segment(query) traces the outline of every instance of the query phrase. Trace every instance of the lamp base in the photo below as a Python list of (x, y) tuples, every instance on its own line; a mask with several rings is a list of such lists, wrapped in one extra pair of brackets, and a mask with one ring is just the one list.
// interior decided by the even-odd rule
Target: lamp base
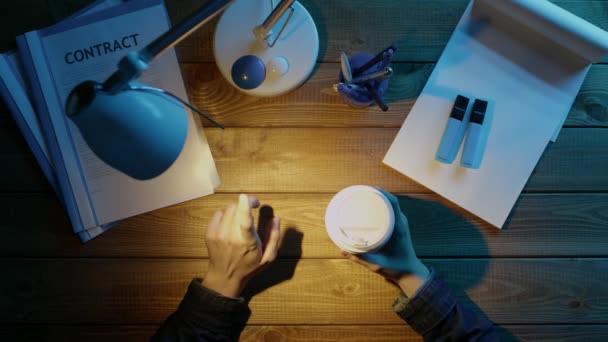
[[(317, 29), (311, 16), (299, 2), (295, 1), (292, 6), (294, 11), (281, 35), (272, 48), (266, 42), (257, 40), (253, 32), (253, 28), (261, 24), (268, 16), (272, 10), (270, 0), (236, 0), (225, 11), (220, 19), (216, 29), (214, 43), (214, 53), (217, 65), (220, 71), (230, 84), (245, 93), (255, 96), (277, 96), (297, 88), (309, 77), (316, 63), (319, 49), (319, 39)], [(233, 79), (233, 66), (242, 56), (257, 56), (265, 64), (265, 77), (259, 86), (252, 89), (246, 89), (237, 85)], [(277, 23), (273, 29), (269, 40), (273, 41), (287, 19), (287, 13)]]

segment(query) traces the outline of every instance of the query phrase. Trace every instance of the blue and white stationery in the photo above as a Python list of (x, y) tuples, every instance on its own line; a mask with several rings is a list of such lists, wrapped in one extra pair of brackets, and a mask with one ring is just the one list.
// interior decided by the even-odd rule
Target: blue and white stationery
[[(18, 40), (19, 49), (32, 85), (36, 108), (40, 116), (42, 127), (69, 215), (75, 232), (209, 194), (219, 185), (219, 179), (199, 118), (189, 114), (189, 127), (188, 138), (180, 156), (173, 166), (160, 176), (148, 181), (137, 181), (111, 168), (96, 157), (87, 146), (75, 126), (64, 114), (65, 100), (71, 89), (83, 80), (92, 79), (103, 80), (116, 69), (117, 61), (129, 51), (143, 46), (169, 29), (169, 20), (162, 0), (143, 0), (129, 2), (89, 15), (76, 18), (39, 31), (29, 32)], [(167, 90), (183, 98), (187, 98), (180, 71), (174, 51), (169, 51), (152, 64), (141, 81)], [(110, 131), (107, 139), (113, 138)]]
[(459, 95), (458, 94), (455, 101), (447, 121), (441, 141), (436, 154), (436, 160), (450, 165), (454, 160), (467, 130), (470, 113), (468, 110), (469, 98)]
[[(49, 183), (64, 206), (64, 201), (56, 179), (54, 170), (43, 135), (39, 119), (33, 107), (31, 99), (31, 90), (25, 76), (17, 51), (10, 51), (0, 55), (0, 92), (26, 141)], [(99, 0), (73, 14), (71, 18), (91, 14), (121, 4), (124, 0)], [(86, 242), (108, 230), (112, 227), (113, 223), (90, 228), (77, 233), (82, 242)]]
[(489, 133), (490, 120), (486, 120), (486, 113), (488, 105), (487, 101), (476, 99), (473, 104), (469, 120), (468, 130), (464, 144), (460, 162), (461, 166), (473, 169), (479, 168), (483, 158), (488, 133)]
[[(556, 138), (591, 64), (599, 60), (608, 50), (608, 33), (545, 0), (473, 0), (469, 4), (425, 86), (384, 158), (384, 163), (495, 226), (501, 228), (548, 143)], [(444, 133), (446, 118), (458, 94), (474, 99), (487, 99), (489, 105), (484, 120), (470, 125), (478, 125), (480, 137), (484, 127), (491, 123), (479, 169), (462, 167), (460, 163), (445, 164), (434, 159)], [(479, 145), (475, 133), (456, 157), (473, 166), (483, 151), (472, 148)]]

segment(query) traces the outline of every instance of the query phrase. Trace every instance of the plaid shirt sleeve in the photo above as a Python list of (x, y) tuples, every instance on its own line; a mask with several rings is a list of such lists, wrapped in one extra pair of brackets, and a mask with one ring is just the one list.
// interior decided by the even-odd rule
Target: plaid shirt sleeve
[(405, 321), (417, 332), (422, 335), (425, 341), (500, 341), (492, 324), (483, 314), (475, 312), (462, 306), (456, 299), (449, 288), (437, 275), (435, 271), (431, 269), (431, 276), (421, 288), (409, 299), (402, 291), (393, 304), (393, 308), (397, 315)]
[(187, 291), (176, 312), (170, 316), (153, 336), (152, 341), (158, 342), (173, 341), (237, 341), (248, 320), (251, 313), (247, 304), (243, 298), (235, 298), (225, 297), (203, 286), (200, 279), (192, 279)]

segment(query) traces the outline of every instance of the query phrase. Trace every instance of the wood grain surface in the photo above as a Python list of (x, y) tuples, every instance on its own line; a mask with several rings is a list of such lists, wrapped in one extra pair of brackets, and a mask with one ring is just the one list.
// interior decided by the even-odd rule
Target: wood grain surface
[[(250, 283), (247, 294), (253, 313), (241, 341), (420, 341), (420, 337), (393, 313), (390, 306), (399, 289), (363, 268), (342, 258), (324, 231), (325, 207), (336, 191), (353, 184), (377, 185), (400, 195), (401, 208), (408, 217), (416, 251), (423, 261), (437, 270), (467, 307), (484, 312), (494, 323), (503, 341), (608, 341), (608, 127), (608, 57), (593, 65), (570, 111), (557, 142), (548, 146), (502, 230), (496, 229), (380, 163), (429, 76), (469, 0), (300, 0), (316, 21), (321, 44), (316, 67), (308, 82), (288, 94), (272, 98), (256, 98), (239, 93), (224, 80), (214, 62), (212, 51), (215, 19), (179, 44), (176, 49), (190, 102), (228, 126), (226, 130), (205, 129), (222, 181), (218, 193), (130, 218), (85, 245), (72, 235), (69, 222), (4, 104), (0, 101), (0, 267), (0, 341), (145, 341), (177, 306), (191, 278), (204, 276), (209, 257), (204, 241), (206, 225), (213, 213), (235, 201), (238, 192), (253, 193), (283, 218), (284, 235), (277, 262)], [(339, 53), (375, 52), (395, 43), (394, 77), (386, 97), (391, 109), (385, 113), (374, 106), (355, 110), (342, 103), (331, 87), (337, 80)], [(52, 24), (88, 4), (91, 0), (23, 0), (0, 2), (0, 49), (14, 48), (15, 35)], [(608, 0), (554, 0), (550, 1), (604, 29), (608, 29)], [(201, 5), (201, 0), (166, 0), (171, 19), (176, 22)]]
[[(406, 1), (388, 0), (369, 1), (361, 0), (302, 0), (301, 2), (311, 14), (319, 31), (320, 51), (318, 60), (322, 62), (336, 62), (340, 52), (354, 53), (364, 51), (379, 51), (391, 44), (397, 45), (396, 61), (417, 62), (437, 61), (468, 3), (468, 0), (410, 0)], [(180, 57), (185, 62), (213, 61), (213, 27), (210, 25), (199, 30), (185, 40), (177, 49)], [(575, 14), (604, 29), (608, 29), (608, 18), (605, 14), (608, 4), (601, 0), (552, 0), (551, 2)], [(168, 3), (168, 8), (174, 21), (183, 18), (201, 3), (197, 0), (181, 0)]]
[[(222, 182), (219, 192), (334, 192), (352, 184), (372, 184), (394, 192), (428, 192), (431, 191), (383, 164), (382, 160), (399, 129), (395, 128), (310, 128), (231, 128), (223, 130), (213, 128), (205, 130)], [(556, 142), (549, 144), (523, 191), (543, 191), (560, 192), (593, 190), (605, 192), (608, 188), (608, 143), (608, 136), (602, 128), (588, 128), (584, 129), (564, 128)], [(0, 161), (7, 176), (0, 179), (0, 191), (39, 191), (49, 189), (47, 182), (41, 177), (34, 160), (25, 146), (15, 147), (9, 145), (10, 135), (0, 139), (0, 146), (9, 146), (6, 153), (0, 152)]]
[[(209, 262), (205, 259), (50, 259), (5, 259), (0, 262), (0, 270), (6, 279), (0, 284), (0, 302), (4, 303), (0, 316), (0, 320), (7, 323), (96, 324), (159, 324), (174, 310), (184, 293), (191, 278), (203, 276)], [(450, 286), (461, 301), (475, 310), (481, 310), (497, 324), (592, 323), (605, 325), (608, 312), (608, 266), (604, 259), (493, 259), (422, 259), (426, 264), (436, 269)], [(253, 295), (250, 304), (252, 312), (250, 324), (327, 324), (397, 324), (401, 322), (390, 306), (399, 291), (397, 287), (361, 266), (344, 259), (284, 259), (278, 261), (249, 283), (244, 293), (246, 297)]]
[[(425, 257), (467, 257), (586, 256), (604, 255), (608, 249), (608, 194), (529, 194), (521, 197), (505, 228), (500, 231), (431, 194), (408, 194), (399, 196), (403, 211), (408, 218), (413, 239), (418, 255)], [(216, 210), (220, 210), (236, 200), (237, 194), (217, 194), (161, 209), (129, 219), (106, 233), (102, 239), (95, 239), (83, 246), (71, 235), (69, 222), (58, 202), (52, 194), (0, 194), (0, 206), (14, 209), (0, 220), (0, 230), (3, 234), (0, 244), (0, 257), (123, 257), (127, 258), (160, 257), (207, 258), (208, 252), (203, 242), (207, 224)], [(271, 206), (275, 214), (282, 218), (284, 234), (279, 257), (326, 258), (339, 257), (338, 250), (326, 235), (324, 220), (326, 205), (334, 194), (273, 194), (254, 194), (266, 205)], [(33, 216), (29, 208), (37, 208)]]
[[(259, 325), (248, 325), (241, 336), (241, 341), (246, 342), (300, 342), (304, 341), (333, 342), (367, 342), (371, 340), (381, 342), (399, 342), (422, 341), (421, 337), (408, 327), (404, 325), (309, 325), (303, 326), (283, 325), (279, 326)], [(23, 326), (0, 327), (0, 339), (8, 341), (18, 340), (27, 342), (48, 341), (80, 342), (84, 340), (91, 342), (105, 342), (110, 339), (114, 342), (148, 341), (157, 329), (156, 325), (113, 326), (111, 330), (106, 326), (91, 325), (75, 326), (60, 326), (56, 325), (46, 326), (27, 325)], [(576, 342), (580, 341), (593, 342), (605, 342), (608, 337), (608, 327), (601, 325), (507, 325), (503, 327), (497, 327), (500, 338), (502, 342), (533, 341)]]

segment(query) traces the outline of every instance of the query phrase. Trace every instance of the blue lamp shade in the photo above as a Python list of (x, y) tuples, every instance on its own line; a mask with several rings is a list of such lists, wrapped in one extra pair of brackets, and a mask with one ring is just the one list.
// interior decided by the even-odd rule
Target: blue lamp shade
[(134, 178), (144, 180), (156, 177), (169, 168), (178, 157), (185, 143), (188, 130), (188, 121), (187, 114), (182, 104), (162, 93), (131, 89), (125, 90), (113, 95), (98, 90), (98, 86), (93, 82), (85, 82), (74, 89), (79, 98), (75, 105), (68, 99), (67, 111), (69, 116), (78, 127), (91, 150), (106, 163)]
[(263, 83), (266, 77), (266, 68), (264, 62), (258, 57), (251, 55), (245, 55), (236, 60), (233, 65), (231, 71), (232, 80), (240, 88), (248, 90), (257, 88)]

